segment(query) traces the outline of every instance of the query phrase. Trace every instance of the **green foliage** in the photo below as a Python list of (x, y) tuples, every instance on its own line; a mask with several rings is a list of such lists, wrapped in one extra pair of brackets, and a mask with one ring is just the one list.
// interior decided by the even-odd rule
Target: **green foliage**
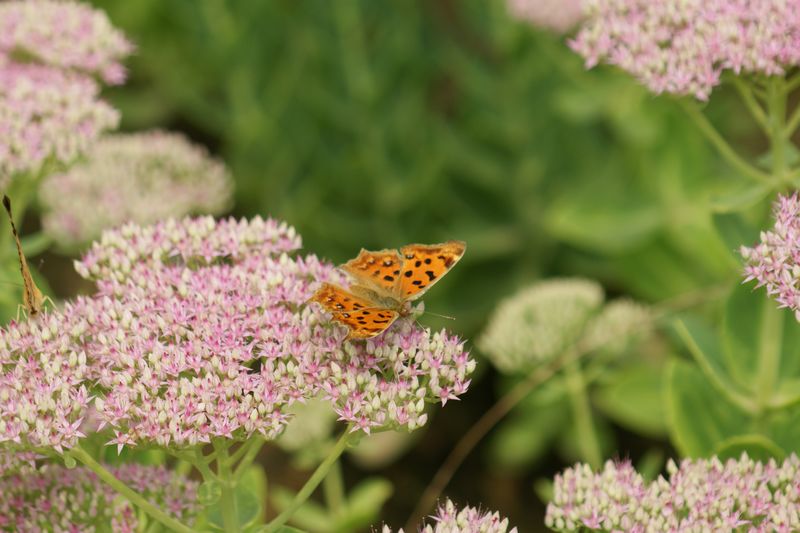
[(800, 451), (798, 427), (800, 416), (797, 406), (800, 401), (800, 331), (792, 313), (780, 309), (760, 291), (754, 291), (751, 286), (743, 285), (734, 289), (728, 298), (721, 326), (717, 334), (698, 320), (686, 319), (678, 321), (676, 328), (679, 335), (685, 342), (694, 362), (675, 360), (669, 367), (667, 397), (670, 431), (673, 440), (682, 454), (695, 457), (712, 455), (735, 456), (746, 450), (752, 457), (780, 457)]

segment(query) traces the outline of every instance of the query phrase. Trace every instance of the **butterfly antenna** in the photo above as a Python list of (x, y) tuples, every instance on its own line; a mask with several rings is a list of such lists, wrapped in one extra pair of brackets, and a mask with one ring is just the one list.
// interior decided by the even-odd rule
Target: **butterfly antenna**
[(439, 314), (427, 311), (423, 311), (423, 314), (427, 314), (441, 318), (446, 319), (452, 320), (456, 320), (456, 318), (451, 316)]

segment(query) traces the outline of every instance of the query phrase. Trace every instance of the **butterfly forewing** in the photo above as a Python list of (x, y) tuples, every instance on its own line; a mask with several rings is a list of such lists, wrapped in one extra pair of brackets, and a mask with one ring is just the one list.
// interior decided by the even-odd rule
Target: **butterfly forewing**
[(13, 218), (10, 199), (4, 195), (2, 201), (10, 222), (17, 250), (21, 273), (23, 280), (23, 305), (29, 317), (34, 317), (42, 311), (44, 306), (45, 297), (35, 283), (30, 272)]
[(325, 283), (316, 292), (310, 300), (320, 304), (333, 315), (333, 319), (347, 326), (350, 331), (347, 338), (363, 339), (373, 337), (386, 330), (398, 317), (399, 313), (391, 309), (376, 306), (375, 303), (360, 297), (336, 285)]
[(382, 296), (393, 296), (397, 294), (396, 288), (398, 285), (402, 267), (402, 259), (396, 250), (385, 250), (373, 252), (362, 249), (358, 256), (344, 264), (341, 268), (361, 284), (375, 291)]
[(467, 245), (462, 241), (449, 241), (445, 243), (434, 245), (420, 245), (416, 244), (405, 246), (400, 250), (403, 260), (397, 292), (397, 297), (402, 300), (413, 300), (418, 298), (450, 270), (462, 258)]

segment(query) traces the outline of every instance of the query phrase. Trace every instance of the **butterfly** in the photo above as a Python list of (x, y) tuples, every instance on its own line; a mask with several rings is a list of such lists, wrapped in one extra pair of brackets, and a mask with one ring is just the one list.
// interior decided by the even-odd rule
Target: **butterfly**
[(36, 285), (32, 277), (24, 254), (16, 227), (13, 220), (10, 199), (4, 194), (2, 202), (8, 215), (11, 225), (12, 232), (15, 240), (20, 265), (20, 269), (23, 280), (23, 306), (26, 312), (29, 317), (35, 317), (42, 312), (46, 298)]
[(406, 303), (419, 298), (460, 260), (466, 250), (466, 243), (462, 241), (449, 241), (441, 244), (427, 245), (413, 244), (402, 247), (399, 251), (391, 249), (372, 252), (362, 249), (358, 256), (339, 267), (354, 280), (348, 290), (330, 283), (323, 283), (309, 301), (316, 302), (333, 314), (333, 319), (349, 327), (348, 339), (367, 339), (378, 335), (387, 329), (399, 316), (408, 314)]

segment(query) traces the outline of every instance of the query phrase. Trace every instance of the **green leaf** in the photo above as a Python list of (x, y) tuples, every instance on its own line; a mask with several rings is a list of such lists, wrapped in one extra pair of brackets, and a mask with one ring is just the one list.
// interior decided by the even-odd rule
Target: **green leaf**
[[(579, 196), (573, 195), (553, 203), (546, 216), (546, 225), (553, 236), (576, 246), (606, 253), (617, 253), (631, 248), (643, 242), (659, 229), (663, 221), (659, 210), (653, 205), (619, 194), (601, 191), (592, 191), (596, 194), (586, 193)], [(620, 200), (625, 200), (625, 204), (620, 204)]]
[(719, 445), (728, 439), (741, 434), (743, 428), (748, 427), (749, 421), (747, 415), (718, 392), (696, 366), (690, 363), (674, 359), (667, 366), (666, 408), (671, 440), (682, 456), (706, 457), (715, 453)]
[(562, 430), (561, 423), (569, 417), (568, 405), (562, 391), (554, 398), (543, 396), (536, 391), (528, 401), (521, 403), (509, 417), (500, 423), (490, 440), (488, 452), (490, 461), (504, 470), (520, 472), (535, 462), (547, 451), (556, 435)]
[(781, 460), (786, 456), (786, 452), (779, 446), (769, 438), (762, 435), (754, 434), (746, 434), (732, 437), (721, 442), (717, 445), (714, 454), (722, 460), (731, 459), (738, 459), (743, 453), (747, 453), (750, 458), (762, 461), (766, 461), (772, 458), (777, 460)]
[[(761, 201), (772, 191), (772, 187), (768, 184), (760, 183), (755, 184), (749, 183), (744, 187), (738, 187), (732, 191), (727, 191), (712, 198), (710, 208), (717, 213), (727, 213), (740, 212), (755, 205)], [(739, 244), (746, 244), (753, 241), (743, 241)]]
[(211, 481), (207, 481), (201, 484), (198, 489), (197, 494), (198, 503), (204, 507), (208, 507), (217, 503), (221, 497), (222, 491), (222, 485), (218, 482), (213, 480)]
[(631, 365), (610, 377), (609, 381), (597, 387), (593, 395), (594, 403), (608, 416), (618, 423), (633, 431), (651, 436), (658, 437), (666, 434), (667, 430), (664, 414), (663, 395), (663, 369), (648, 365)]
[(687, 348), (703, 373), (716, 390), (745, 411), (751, 410), (753, 403), (747, 392), (732, 379), (722, 354), (717, 336), (700, 321), (689, 317), (685, 317), (675, 321), (674, 328), (680, 339), (686, 344)]
[[(291, 522), (304, 529), (321, 533), (332, 531), (335, 524), (334, 519), (323, 506), (312, 500), (307, 500), (295, 511), (290, 520)], [(286, 509), (292, 502), (296, 493), (279, 486), (271, 488), (270, 500), (275, 507), (280, 511)]]
[(636, 469), (646, 480), (651, 481), (657, 478), (664, 466), (665, 460), (664, 452), (662, 450), (654, 448), (647, 451), (640, 460), (636, 463)]
[(759, 228), (748, 222), (744, 217), (737, 213), (716, 213), (712, 215), (713, 222), (726, 247), (730, 252), (733, 259), (738, 262), (742, 262), (739, 250), (742, 245), (749, 245), (758, 240), (759, 232)]
[[(234, 493), (239, 525), (243, 528), (249, 525), (256, 523), (262, 512), (262, 503), (256, 495), (252, 488), (240, 483)], [(209, 524), (214, 527), (222, 529), (223, 525), (222, 511), (220, 506), (222, 501), (221, 499), (209, 507), (208, 516)]]
[(393, 491), (393, 486), (389, 481), (383, 478), (372, 477), (364, 480), (351, 490), (344, 513), (337, 517), (335, 531), (342, 532), (357, 531), (367, 528), (378, 520), (382, 506), (389, 498)]
[(726, 305), (722, 328), (722, 342), (727, 368), (737, 382), (754, 391), (759, 385), (758, 380), (753, 378), (760, 373), (760, 365), (772, 358), (779, 358), (780, 368), (773, 370), (775, 383), (770, 384), (771, 390), (778, 386), (776, 381), (798, 376), (800, 361), (800, 329), (793, 314), (787, 310), (778, 309), (774, 301), (768, 298), (763, 291), (754, 291), (750, 285), (740, 285), (733, 290)]

